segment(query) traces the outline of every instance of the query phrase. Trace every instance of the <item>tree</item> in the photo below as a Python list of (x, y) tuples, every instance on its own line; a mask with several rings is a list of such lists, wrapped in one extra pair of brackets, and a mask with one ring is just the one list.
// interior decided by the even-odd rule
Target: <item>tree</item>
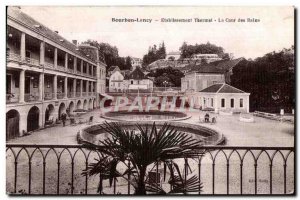
[(163, 83), (165, 80), (169, 82), (170, 85), (176, 87), (180, 87), (181, 85), (181, 78), (185, 75), (179, 69), (175, 69), (171, 67), (166, 67), (168, 68), (160, 68), (155, 71), (151, 71), (148, 75), (149, 77), (153, 77), (155, 78), (154, 82), (156, 86), (160, 87), (164, 87), (164, 85)]
[(161, 59), (165, 59), (166, 55), (166, 48), (164, 43), (163, 41), (161, 45), (160, 43), (158, 50), (157, 47), (154, 43), (153, 48), (151, 45), (150, 48), (149, 46), (148, 53), (143, 56), (143, 65), (144, 67), (148, 65), (157, 60)]
[(82, 43), (90, 44), (92, 46), (93, 46), (97, 47), (100, 53), (103, 53), (105, 61), (107, 65), (107, 69), (108, 68), (111, 66), (117, 66), (122, 70), (130, 70), (132, 66), (130, 60), (128, 60), (129, 56), (125, 58), (126, 57), (120, 57), (118, 53), (118, 48), (107, 43), (99, 43), (98, 41), (94, 40), (88, 40)]
[(208, 42), (206, 44), (202, 44), (188, 45), (185, 41), (180, 48), (181, 53), (181, 57), (182, 59), (186, 58), (190, 58), (193, 54), (218, 54), (218, 56), (222, 58), (225, 57), (225, 59), (231, 58), (229, 56), (229, 54), (225, 55), (224, 49), (222, 47), (212, 44)]
[(126, 69), (131, 70), (132, 68), (131, 59), (128, 55), (126, 58), (126, 62), (125, 63)]
[[(102, 146), (86, 143), (89, 148), (93, 148), (101, 153), (101, 158), (94, 163), (89, 164), (88, 168), (82, 173), (85, 175), (100, 175), (101, 179), (99, 185), (98, 192), (102, 192), (102, 181), (108, 179), (111, 185), (115, 179), (121, 177), (125, 179), (134, 187), (136, 195), (146, 195), (148, 192), (160, 194), (166, 194), (167, 192), (158, 184), (147, 181), (147, 168), (160, 162), (164, 163), (164, 167), (169, 169), (170, 173), (170, 179), (168, 183), (173, 187), (168, 193), (178, 193), (198, 192), (202, 187), (197, 176), (190, 176), (181, 173), (177, 164), (172, 160), (179, 158), (191, 158), (197, 155), (202, 155), (203, 151), (197, 151), (196, 148), (199, 147), (199, 141), (194, 139), (186, 133), (181, 133), (166, 123), (159, 129), (155, 125), (143, 127), (138, 124), (136, 126), (138, 132), (131, 130), (127, 130), (115, 122), (110, 123), (106, 123), (101, 127), (112, 137), (107, 137), (104, 141), (100, 141)], [(128, 166), (126, 171), (121, 172), (117, 166), (122, 165)], [(128, 173), (130, 173), (132, 178), (128, 178)]]
[(247, 92), (251, 93), (250, 98), (250, 111), (254, 111), (256, 110), (268, 112), (277, 112), (282, 108), (289, 112), (295, 107), (295, 84), (294, 61), (294, 57), (293, 46), (289, 49), (284, 49), (279, 52), (271, 52), (254, 60), (245, 60), (240, 62), (233, 70), (233, 74), (230, 79), (232, 85)]

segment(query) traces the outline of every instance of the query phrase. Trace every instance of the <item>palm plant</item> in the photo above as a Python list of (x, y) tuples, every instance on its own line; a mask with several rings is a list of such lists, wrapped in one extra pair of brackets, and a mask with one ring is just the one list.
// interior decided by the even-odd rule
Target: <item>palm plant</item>
[[(109, 123), (105, 122), (101, 127), (112, 137), (108, 137), (104, 140), (100, 141), (101, 145), (97, 145), (84, 142), (86, 146), (100, 152), (101, 158), (90, 164), (87, 169), (82, 174), (90, 176), (100, 174), (100, 180), (98, 192), (101, 192), (103, 188), (102, 180), (109, 180), (110, 186), (112, 185), (113, 181), (120, 177), (125, 179), (134, 187), (136, 195), (144, 195), (148, 193), (165, 194), (167, 193), (160, 185), (156, 183), (151, 183), (147, 174), (147, 167), (154, 164), (155, 165), (159, 162), (164, 163), (164, 178), (166, 175), (166, 169), (169, 169), (170, 175), (169, 183), (172, 189), (168, 193), (179, 193), (197, 192), (201, 190), (202, 186), (197, 176), (188, 177), (186, 173), (181, 173), (178, 165), (172, 160), (179, 158), (192, 158), (204, 153), (196, 150), (201, 141), (193, 139), (190, 135), (178, 131), (169, 124), (166, 123), (158, 129), (155, 124), (143, 126), (136, 124), (137, 131), (124, 129), (121, 125), (115, 122)], [(127, 170), (121, 173), (117, 166), (120, 165), (127, 165)], [(128, 178), (128, 174), (132, 175), (132, 178)], [(189, 167), (186, 159), (185, 165)]]

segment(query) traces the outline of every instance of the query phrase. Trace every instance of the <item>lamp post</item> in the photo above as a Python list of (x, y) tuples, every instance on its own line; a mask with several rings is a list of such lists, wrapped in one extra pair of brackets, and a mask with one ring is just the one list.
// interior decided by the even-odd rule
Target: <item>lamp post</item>
[(165, 87), (165, 91), (166, 91), (166, 87), (168, 83), (169, 82), (165, 81), (163, 83)]

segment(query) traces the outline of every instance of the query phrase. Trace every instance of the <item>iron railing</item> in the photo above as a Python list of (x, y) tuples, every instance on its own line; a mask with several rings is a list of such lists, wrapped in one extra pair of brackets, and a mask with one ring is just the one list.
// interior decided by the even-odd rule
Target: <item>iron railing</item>
[(65, 93), (57, 93), (57, 98), (59, 99), (63, 99), (65, 97)]
[(24, 96), (25, 101), (27, 102), (38, 101), (39, 99), (39, 95), (37, 94), (30, 94), (26, 93)]
[(44, 67), (46, 68), (53, 69), (54, 67), (54, 63), (44, 62)]
[(14, 93), (12, 94), (6, 94), (6, 103), (14, 103), (19, 102), (19, 94)]
[(50, 100), (54, 98), (54, 93), (45, 92), (44, 96), (45, 94), (44, 99), (46, 100)]
[[(294, 147), (249, 147), (227, 146), (204, 146), (195, 150), (195, 155), (193, 158), (183, 158), (173, 160), (186, 175), (197, 175), (200, 181), (203, 185), (203, 190), (195, 194), (214, 195), (222, 194), (229, 195), (242, 195), (246, 194), (257, 195), (284, 194), (294, 194), (295, 178), (295, 172)], [(81, 195), (96, 194), (98, 184), (100, 177), (90, 177), (81, 174), (82, 170), (86, 169), (88, 165), (100, 156), (99, 152), (84, 148), (82, 145), (37, 145), (15, 144), (6, 144), (7, 193), (14, 194), (39, 194), (48, 195), (69, 194), (73, 195), (77, 194)], [(133, 194), (133, 188), (125, 179), (119, 178), (113, 182), (113, 187), (109, 186), (108, 180), (103, 182), (103, 194)], [(162, 180), (162, 187), (166, 188), (169, 176), (168, 170), (165, 180)], [(158, 169), (158, 165), (156, 171), (162, 177), (163, 170)], [(133, 176), (130, 173), (128, 177)], [(125, 166), (123, 170), (127, 170)], [(196, 152), (203, 152), (198, 154)]]
[(13, 52), (8, 52), (7, 55), (7, 60), (10, 61), (10, 60), (20, 62), (21, 60), (21, 56), (19, 54), (11, 53)]

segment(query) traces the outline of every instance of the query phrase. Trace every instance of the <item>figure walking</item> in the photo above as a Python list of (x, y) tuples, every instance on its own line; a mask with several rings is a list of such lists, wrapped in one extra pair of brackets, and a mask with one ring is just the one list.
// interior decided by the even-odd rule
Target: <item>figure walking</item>
[(67, 118), (67, 114), (66, 113), (62, 113), (61, 115), (61, 119), (63, 124), (63, 127), (65, 127), (66, 120)]

